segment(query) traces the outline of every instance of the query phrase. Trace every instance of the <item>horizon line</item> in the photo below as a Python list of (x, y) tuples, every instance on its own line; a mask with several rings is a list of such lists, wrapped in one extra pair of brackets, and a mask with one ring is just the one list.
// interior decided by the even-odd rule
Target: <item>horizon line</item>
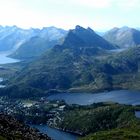
[(65, 30), (69, 31), (67, 30), (75, 29), (77, 25), (78, 26), (85, 28), (85, 29), (90, 28), (93, 30), (99, 32), (97, 31), (101, 32), (99, 31), (105, 31), (110, 30), (114, 28), (121, 28), (125, 27), (137, 29), (140, 29), (140, 27), (133, 27), (125, 25), (119, 26), (115, 26), (108, 28), (105, 29), (105, 28), (96, 29), (90, 26), (86, 26), (86, 27), (79, 24), (78, 24), (71, 28), (66, 28), (60, 27), (53, 25), (44, 26), (38, 27), (40, 26), (36, 27), (30, 26), (27, 27), (23, 26), (25, 27), (18, 25), (15, 24), (11, 25), (6, 24), (8, 25), (1, 25), (0, 23), (0, 27), (6, 28), (7, 27), (15, 27), (26, 30), (34, 29), (38, 29), (42, 30), (44, 28), (52, 28), (50, 27), (54, 28), (52, 27)]

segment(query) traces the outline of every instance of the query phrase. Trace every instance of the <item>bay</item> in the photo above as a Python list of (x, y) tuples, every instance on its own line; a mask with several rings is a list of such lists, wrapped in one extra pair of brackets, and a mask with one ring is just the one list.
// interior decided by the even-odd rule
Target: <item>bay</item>
[(136, 91), (122, 90), (117, 90), (115, 91), (106, 92), (96, 93), (62, 93), (50, 95), (50, 96), (46, 98), (49, 100), (65, 100), (66, 103), (71, 104), (88, 105), (93, 103), (104, 102), (114, 102), (122, 104), (133, 105), (140, 105), (140, 91)]

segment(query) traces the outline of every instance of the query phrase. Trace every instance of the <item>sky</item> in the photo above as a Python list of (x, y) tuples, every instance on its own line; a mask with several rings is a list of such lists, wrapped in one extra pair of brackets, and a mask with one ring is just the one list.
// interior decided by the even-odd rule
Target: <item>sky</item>
[(39, 28), (53, 26), (66, 29), (71, 29), (78, 25), (85, 27), (90, 27), (96, 30), (102, 31), (105, 30), (115, 27), (127, 26), (137, 28), (135, 27), (140, 27), (140, 21), (139, 17), (140, 11), (140, 0), (0, 0), (0, 25), (10, 25), (8, 26), (16, 25), (23, 28), (28, 28), (32, 27), (35, 28)]

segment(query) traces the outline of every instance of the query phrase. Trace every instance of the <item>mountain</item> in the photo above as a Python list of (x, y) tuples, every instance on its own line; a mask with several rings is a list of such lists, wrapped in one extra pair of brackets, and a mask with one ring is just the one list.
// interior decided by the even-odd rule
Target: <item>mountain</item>
[[(110, 50), (108, 49), (113, 49), (116, 47), (106, 41), (101, 37), (95, 33), (92, 29), (88, 27), (89, 28), (85, 29), (84, 28), (77, 25), (75, 29), (76, 30), (69, 31), (71, 32), (81, 39), (85, 44), (86, 47), (91, 47), (105, 49)], [(65, 41), (67, 41), (66, 39)]]
[(50, 41), (57, 40), (58, 40), (64, 37), (67, 33), (67, 31), (63, 29), (54, 27), (55, 26), (50, 26), (52, 27), (45, 27), (41, 30), (39, 35), (37, 35), (43, 38), (45, 38)]
[(58, 44), (61, 44), (63, 40), (64, 36), (65, 37), (67, 33), (67, 31), (65, 31), (65, 30), (54, 27), (47, 27), (40, 30), (41, 31), (37, 34), (38, 35), (31, 38), (27, 41), (19, 46), (19, 47), (15, 52), (10, 55), (10, 57), (16, 58), (19, 59), (25, 59), (34, 58), (39, 56), (49, 49)]
[[(109, 43), (101, 37), (96, 34), (92, 29), (88, 28), (89, 29), (84, 29), (83, 27), (77, 26), (74, 30), (70, 30), (65, 39), (62, 45), (57, 45), (55, 46), (44, 54), (38, 59), (23, 69), (21, 73), (11, 79), (11, 81), (8, 87), (11, 89), (10, 90), (6, 90), (10, 93), (15, 95), (15, 93), (20, 96), (20, 94), (27, 96), (31, 95), (32, 94), (33, 96), (40, 93), (44, 93), (41, 91), (61, 90), (65, 90), (73, 88), (75, 88), (88, 85), (95, 82), (95, 77), (99, 77), (98, 76), (97, 74), (94, 75), (98, 62), (95, 58), (100, 56), (102, 57), (107, 54), (108, 50), (116, 49), (116, 46), (114, 46)], [(108, 85), (104, 85), (105, 88)], [(25, 94), (28, 92), (30, 94)], [(103, 82), (102, 85), (100, 86), (103, 86)], [(99, 86), (99, 81), (98, 84)], [(15, 90), (16, 87), (16, 91)]]
[(116, 27), (110, 30), (111, 31), (106, 32), (104, 36), (103, 35), (104, 39), (105, 39), (110, 42), (114, 44), (116, 44), (122, 48), (126, 48), (135, 46), (140, 45), (140, 31), (137, 30), (132, 28), (127, 27), (117, 28)]
[(17, 49), (20, 45), (30, 38), (37, 35), (39, 31), (38, 29), (31, 29), (27, 30), (19, 28), (16, 26), (4, 26), (6, 27), (1, 26), (0, 29), (0, 51), (9, 51)]

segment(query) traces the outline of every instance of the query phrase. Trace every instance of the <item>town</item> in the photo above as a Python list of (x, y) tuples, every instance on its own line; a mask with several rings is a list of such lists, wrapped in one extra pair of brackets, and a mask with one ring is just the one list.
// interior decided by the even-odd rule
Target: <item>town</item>
[(21, 121), (25, 122), (27, 124), (51, 124), (52, 121), (54, 117), (55, 118), (59, 117), (60, 113), (65, 109), (66, 105), (67, 104), (63, 101), (50, 101), (43, 97), (39, 99), (28, 100), (10, 99), (7, 97), (0, 97), (0, 112), (4, 113), (5, 114), (10, 115), (16, 118)]

